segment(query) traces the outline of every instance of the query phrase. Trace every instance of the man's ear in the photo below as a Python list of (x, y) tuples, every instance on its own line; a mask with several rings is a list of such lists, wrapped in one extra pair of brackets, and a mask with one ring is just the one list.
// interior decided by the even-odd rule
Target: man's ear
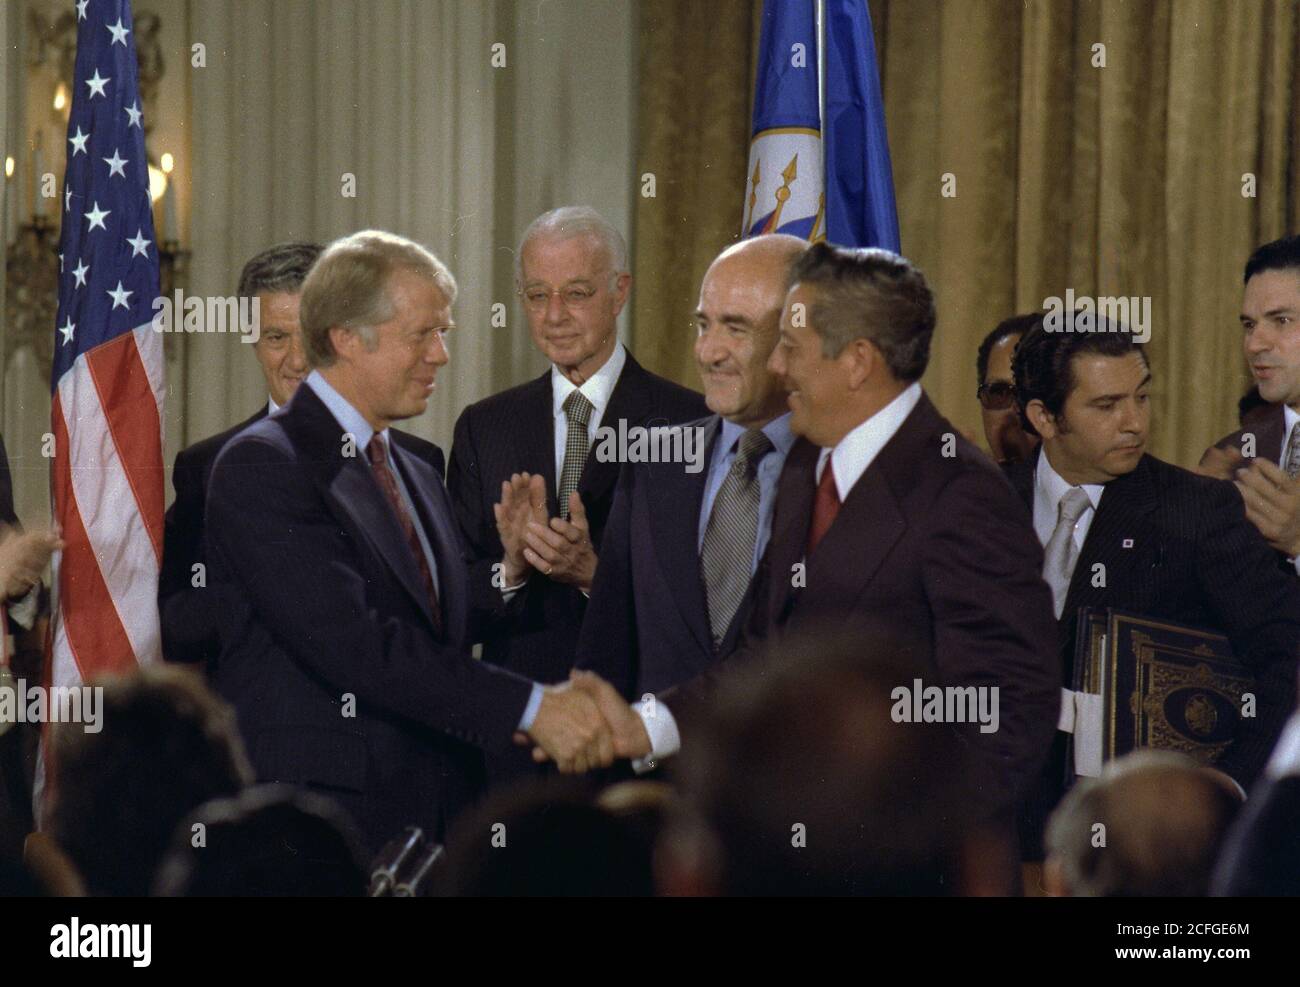
[(849, 343), (839, 357), (848, 361), (849, 383), (854, 390), (860, 387), (877, 371), (878, 365), (884, 358), (876, 346), (867, 339), (859, 338)]
[(617, 317), (621, 312), (626, 303), (632, 283), (633, 277), (629, 272), (623, 272), (618, 275), (615, 282), (613, 293), (615, 301), (615, 316)]
[(342, 327), (332, 327), (329, 331), (328, 336), (332, 347), (336, 355), (342, 357), (352, 355), (353, 347), (359, 344), (359, 337), (356, 332)]
[(1032, 399), (1025, 408), (1025, 415), (1043, 440), (1055, 438), (1057, 434), (1057, 430), (1054, 418), (1040, 399)]

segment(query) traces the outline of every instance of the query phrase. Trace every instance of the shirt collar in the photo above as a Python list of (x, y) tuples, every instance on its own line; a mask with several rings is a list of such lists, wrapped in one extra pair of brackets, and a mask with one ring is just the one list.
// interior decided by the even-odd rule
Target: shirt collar
[[(322, 401), (342, 428), (354, 437), (357, 448), (363, 451), (367, 448), (375, 432), (361, 413), (336, 390), (317, 370), (313, 370), (304, 381)], [(386, 449), (389, 442), (389, 429), (386, 428), (379, 433), (384, 440)]]
[[(761, 429), (783, 458), (788, 453), (796, 438), (790, 427), (791, 412), (787, 412), (769, 422)], [(747, 427), (734, 423), (723, 417), (719, 446), (720, 455), (724, 457), (731, 452), (743, 434), (749, 431)]]
[(558, 418), (563, 412), (564, 402), (574, 390), (580, 390), (593, 407), (593, 418), (598, 419), (602, 417), (626, 361), (626, 350), (619, 341), (611, 355), (601, 367), (579, 387), (573, 384), (556, 366), (552, 365), (551, 372), (553, 399), (553, 415)]
[[(1036, 471), (1036, 480), (1037, 492), (1045, 498), (1053, 516), (1058, 512), (1060, 502), (1072, 486), (1059, 475), (1051, 465), (1044, 447), (1039, 455)], [(1104, 484), (1083, 484), (1082, 488), (1087, 495), (1093, 509), (1097, 509), (1104, 490)]]
[(1282, 456), (1285, 457), (1286, 451), (1290, 437), (1293, 431), (1300, 422), (1300, 412), (1298, 412), (1289, 405), (1283, 404), (1284, 426), (1282, 444)]
[(837, 490), (841, 504), (845, 501), (852, 488), (917, 405), (922, 395), (920, 382), (913, 382), (884, 407), (845, 435), (833, 449), (823, 448), (818, 461), (816, 479), (820, 481), (827, 460), (832, 459)]
[(282, 407), (275, 401), (273, 397), (268, 397), (268, 415), (275, 414)]

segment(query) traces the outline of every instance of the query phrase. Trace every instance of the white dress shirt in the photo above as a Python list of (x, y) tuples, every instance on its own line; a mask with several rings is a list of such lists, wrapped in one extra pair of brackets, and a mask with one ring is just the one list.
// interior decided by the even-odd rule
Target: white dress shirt
[[(1293, 432), (1300, 424), (1300, 414), (1289, 405), (1283, 405), (1284, 425), (1281, 447), (1277, 460), (1279, 467), (1285, 471), (1286, 463), (1286, 456), (1290, 438)], [(1296, 572), (1300, 576), (1300, 556), (1296, 556), (1290, 560)]]
[[(1039, 456), (1035, 477), (1035, 487), (1033, 505), (1033, 524), (1040, 543), (1045, 547), (1050, 540), (1058, 522), (1060, 502), (1073, 487), (1061, 477), (1050, 464), (1045, 447)], [(1104, 484), (1085, 484), (1081, 487), (1087, 495), (1091, 506), (1083, 511), (1076, 523), (1073, 535), (1076, 548), (1081, 550), (1104, 491)]]
[(580, 386), (574, 384), (553, 364), (551, 371), (553, 397), (555, 476), (557, 493), (562, 473), (567, 439), (568, 418), (564, 411), (564, 403), (573, 391), (579, 390), (593, 407), (587, 425), (589, 447), (592, 442), (605, 412), (626, 360), (626, 351), (621, 342), (616, 344), (613, 353), (597, 371)]

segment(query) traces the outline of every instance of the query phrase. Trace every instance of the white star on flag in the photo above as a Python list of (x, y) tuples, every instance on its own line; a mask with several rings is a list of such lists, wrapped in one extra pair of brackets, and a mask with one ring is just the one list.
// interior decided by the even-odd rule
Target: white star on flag
[(78, 153), (86, 153), (86, 143), (90, 136), (82, 133), (80, 126), (77, 126), (77, 132), (73, 137), (69, 138), (69, 142), (73, 145), (73, 157)]
[(111, 214), (111, 210), (108, 211), (100, 210), (97, 201), (92, 205), (92, 211), (85, 214), (85, 218), (91, 222), (87, 232), (93, 231), (96, 227), (106, 230), (104, 219)]
[(134, 292), (123, 290), (123, 285), (121, 280), (119, 280), (116, 289), (105, 292), (115, 301), (112, 307), (113, 311), (118, 307), (128, 307), (129, 296)]
[(64, 326), (58, 328), (64, 337), (63, 342), (65, 345), (71, 341), (75, 330), (75, 324), (72, 323), (69, 315)]
[(76, 286), (86, 287), (86, 275), (89, 269), (84, 260), (79, 262), (77, 268), (74, 269), (73, 273), (76, 280)]
[(126, 39), (129, 32), (122, 24), (120, 16), (116, 25), (105, 25), (106, 29), (113, 35), (111, 44), (121, 43), (126, 48)]
[(90, 0), (79, 0), (76, 4), (79, 20), (83, 20), (87, 18), (86, 10)]
[(71, 202), (72, 194), (71, 188), (65, 188), (65, 211), (69, 211)]
[(124, 178), (126, 177), (123, 169), (125, 164), (129, 163), (129, 159), (121, 159), (119, 152), (116, 148), (113, 157), (103, 159), (110, 167), (110, 177), (117, 175)]
[(151, 242), (148, 238), (143, 238), (142, 227), (138, 232), (135, 238), (126, 238), (126, 242), (132, 245), (133, 250), (132, 257), (139, 256), (147, 256), (147, 249)]
[(105, 96), (104, 88), (109, 81), (111, 81), (111, 77), (100, 77), (97, 67), (93, 76), (85, 81), (91, 91), (87, 99), (92, 99), (97, 94), (102, 97)]
[(141, 121), (142, 113), (137, 100), (135, 106), (129, 106), (124, 108), (130, 119), (128, 127), (135, 126), (142, 129)]

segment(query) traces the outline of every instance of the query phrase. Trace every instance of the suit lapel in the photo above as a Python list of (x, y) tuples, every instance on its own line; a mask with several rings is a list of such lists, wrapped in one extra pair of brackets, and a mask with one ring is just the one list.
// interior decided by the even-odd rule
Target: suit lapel
[(1125, 586), (1128, 582), (1125, 576), (1132, 559), (1147, 557), (1139, 540), (1151, 536), (1151, 528), (1143, 519), (1158, 506), (1151, 478), (1148, 456), (1144, 455), (1133, 471), (1107, 484), (1074, 568), (1062, 613), (1062, 619), (1068, 622), (1081, 604), (1081, 598), (1090, 589), (1094, 566), (1099, 563), (1105, 565), (1106, 587)]
[(466, 634), (465, 621), (468, 613), (464, 558), (458, 538), (452, 526), (450, 501), (433, 466), (394, 444), (391, 448), (431, 544), (438, 570), (439, 594), (443, 620), (449, 640), (462, 640)]
[(327, 500), (335, 511), (361, 530), (413, 600), (431, 620), (430, 603), (424, 591), (417, 566), (398, 521), (366, 462), (361, 449), (352, 457), (343, 456), (340, 427), (329, 410), (309, 386), (303, 384), (283, 412), (276, 416), (296, 446), (304, 450), (307, 467), (315, 470)]
[[(524, 394), (518, 418), (512, 423), (507, 423), (506, 427), (513, 427), (515, 438), (515, 453), (512, 461), (518, 465), (510, 471), (526, 471), (544, 476), (547, 495), (548, 515), (552, 517), (558, 516), (557, 481), (555, 470), (555, 440), (551, 372), (549, 368), (541, 377), (530, 384)], [(500, 491), (492, 491), (493, 501)]]
[(703, 650), (708, 653), (713, 650), (712, 636), (708, 621), (707, 598), (701, 571), (698, 547), (698, 523), (715, 443), (721, 433), (721, 418), (714, 416), (704, 424), (705, 467), (698, 473), (687, 473), (682, 464), (660, 464), (650, 467), (655, 488), (648, 497), (653, 528), (657, 540), (662, 546), (660, 563), (682, 616)]
[(815, 493), (815, 468), (820, 449), (801, 437), (791, 448), (779, 479), (772, 534), (767, 553), (767, 564), (770, 593), (767, 601), (759, 601), (759, 605), (767, 603), (769, 623), (782, 623), (794, 592), (791, 576), (794, 565), (802, 559), (807, 539)]
[[(647, 375), (629, 352), (600, 423), (601, 427), (608, 426), (617, 430), (619, 420), (625, 419), (628, 427), (646, 424), (668, 425), (667, 421), (646, 423), (651, 401), (646, 387)], [(620, 464), (616, 461), (601, 462), (596, 455), (599, 443), (592, 441), (577, 490), (587, 505), (607, 497), (617, 479)]]

